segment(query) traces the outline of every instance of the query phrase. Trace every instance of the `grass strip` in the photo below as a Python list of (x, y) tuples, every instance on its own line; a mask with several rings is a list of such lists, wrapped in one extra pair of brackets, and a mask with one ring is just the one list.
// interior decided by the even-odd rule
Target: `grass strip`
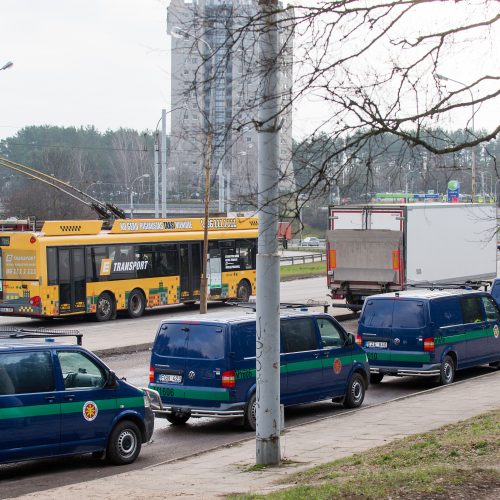
[(319, 262), (314, 262), (302, 264), (280, 266), (280, 277), (282, 281), (319, 276), (325, 276), (326, 281), (326, 261), (317, 261)]
[[(475, 498), (500, 498), (500, 409), (456, 424), (448, 425), (437, 430), (404, 438), (393, 443), (307, 470), (286, 478), (286, 484), (295, 486), (269, 494), (265, 498), (285, 500), (309, 498), (317, 500), (328, 499), (371, 499), (392, 498), (416, 499)], [(231, 497), (237, 500), (263, 498), (263, 495), (245, 495)]]

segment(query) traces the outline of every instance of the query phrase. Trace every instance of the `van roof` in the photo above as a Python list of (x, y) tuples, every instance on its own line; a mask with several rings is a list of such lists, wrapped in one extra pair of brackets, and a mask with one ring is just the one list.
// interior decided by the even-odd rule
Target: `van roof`
[(431, 289), (416, 289), (373, 295), (367, 298), (367, 300), (375, 298), (375, 299), (386, 298), (396, 298), (396, 297), (408, 299), (421, 299), (426, 300), (447, 297), (459, 296), (480, 293), (484, 293), (484, 292), (477, 290), (454, 288), (435, 288)]
[[(173, 323), (174, 324), (184, 323), (197, 324), (236, 324), (256, 320), (256, 313), (254, 312), (239, 316), (230, 318), (216, 318), (199, 320), (199, 316), (192, 316), (179, 319), (166, 319), (161, 321), (161, 324)], [(308, 317), (323, 316), (326, 314), (322, 312), (314, 312), (294, 310), (287, 310), (280, 313), (280, 319), (285, 319), (295, 317)]]

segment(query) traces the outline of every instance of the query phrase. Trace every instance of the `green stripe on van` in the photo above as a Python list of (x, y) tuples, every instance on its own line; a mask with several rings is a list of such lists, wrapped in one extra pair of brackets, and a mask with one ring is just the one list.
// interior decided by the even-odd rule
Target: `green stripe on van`
[(97, 400), (88, 399), (84, 401), (61, 403), (53, 403), (37, 405), (5, 408), (0, 409), (0, 419), (9, 419), (35, 417), (61, 414), (82, 413), (84, 404), (88, 401), (93, 401), (96, 405), (99, 411), (103, 411), (116, 409), (144, 407), (144, 401), (143, 397), (133, 397), (129, 398)]
[(450, 335), (436, 336), (434, 341), (435, 345), (439, 345), (466, 341), (475, 340), (483, 338), (493, 337), (494, 333), (493, 328), (487, 328), (489, 329), (474, 330), (457, 334)]
[(166, 387), (150, 384), (149, 388), (157, 391), (161, 396), (179, 398), (199, 399), (215, 401), (229, 401), (230, 397), (229, 391), (225, 389), (218, 390), (210, 389), (205, 390), (201, 388), (192, 389), (181, 387)]

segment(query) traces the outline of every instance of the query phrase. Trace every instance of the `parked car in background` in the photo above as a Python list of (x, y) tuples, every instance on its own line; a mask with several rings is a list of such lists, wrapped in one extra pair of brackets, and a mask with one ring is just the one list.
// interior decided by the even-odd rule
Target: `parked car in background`
[(454, 380), (456, 371), (484, 364), (498, 368), (500, 364), (500, 309), (490, 293), (463, 289), (417, 289), (398, 292), (374, 295), (366, 299), (360, 318), (356, 342), (365, 349), (370, 363), (371, 383), (379, 383), (385, 375), (408, 375), (434, 377), (441, 384), (451, 384)]
[[(152, 349), (149, 387), (160, 393), (161, 401), (153, 402), (153, 409), (156, 417), (165, 418), (174, 425), (184, 424), (192, 417), (242, 418), (247, 429), (255, 431), (256, 407), (256, 325), (255, 315), (225, 320), (169, 320), (161, 322)], [(369, 380), (368, 361), (365, 353), (354, 341), (354, 336), (346, 332), (336, 320), (327, 314), (289, 312), (281, 315), (280, 325), (281, 349), (281, 402), (285, 406), (330, 399), (349, 408), (359, 407), (362, 403)]]
[(316, 246), (314, 247), (320, 246), (320, 241), (318, 238), (314, 237), (307, 237), (303, 239), (301, 243), (301, 246)]
[[(81, 346), (81, 335), (77, 332), (11, 329), (3, 329), (0, 333), (0, 463), (14, 462), (59, 456), (91, 453), (98, 457), (105, 457), (114, 465), (130, 464), (139, 456), (141, 444), (150, 440), (154, 426), (154, 416), (151, 409), (148, 389), (140, 389), (117, 377), (98, 357)], [(77, 336), (78, 344), (61, 343), (56, 341), (61, 337)]]

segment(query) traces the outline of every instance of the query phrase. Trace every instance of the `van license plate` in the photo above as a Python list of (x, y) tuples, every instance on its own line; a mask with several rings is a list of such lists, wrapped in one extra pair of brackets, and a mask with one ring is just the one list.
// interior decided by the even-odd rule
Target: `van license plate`
[(0, 307), (0, 312), (5, 312), (9, 313), (10, 312), (14, 312), (14, 308), (12, 307)]
[(387, 342), (377, 341), (366, 341), (366, 342), (365, 346), (369, 348), (387, 348)]
[(159, 378), (158, 380), (159, 382), (170, 383), (181, 383), (182, 381), (182, 376), (180, 375), (163, 374), (159, 374)]

